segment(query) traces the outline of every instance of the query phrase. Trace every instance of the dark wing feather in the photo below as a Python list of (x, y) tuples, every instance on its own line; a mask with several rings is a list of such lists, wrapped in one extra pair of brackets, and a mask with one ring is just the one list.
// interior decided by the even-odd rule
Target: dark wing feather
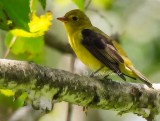
[(83, 39), (82, 38), (82, 43), (86, 48), (86, 50), (87, 48), (92, 55), (93, 55), (100, 61), (110, 69), (124, 80), (125, 80), (125, 79), (124, 75), (120, 72), (119, 65), (119, 63), (124, 63), (124, 61), (122, 57), (118, 54), (111, 41), (112, 40), (110, 40), (104, 36), (89, 29), (85, 29), (82, 31), (82, 35)]

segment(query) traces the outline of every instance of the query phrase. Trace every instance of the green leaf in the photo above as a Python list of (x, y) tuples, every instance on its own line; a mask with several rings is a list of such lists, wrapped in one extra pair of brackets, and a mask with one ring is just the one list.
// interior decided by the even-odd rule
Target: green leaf
[(84, 11), (84, 0), (72, 0), (78, 7), (80, 10)]
[[(24, 45), (25, 47), (24, 42), (25, 41), (21, 41), (18, 37), (13, 45), (13, 47), (11, 47), (11, 52), (12, 52), (17, 55), (18, 54), (26, 52), (25, 51)], [(6, 36), (5, 41), (6, 46), (9, 48), (10, 48), (10, 44), (14, 36), (9, 32)]]
[(29, 15), (30, 13), (29, 0), (0, 0), (0, 12), (1, 10), (0, 15), (3, 15), (1, 16), (0, 17), (0, 21), (1, 19), (2, 20), (5, 22), (1, 23), (1, 21), (0, 22), (1, 26), (0, 27), (3, 29), (9, 30), (7, 29), (9, 29), (8, 25), (8, 21), (10, 21), (12, 25), (13, 26), (17, 28), (20, 28), (25, 30), (29, 30), (28, 24), (30, 20)]
[(0, 28), (4, 30), (9, 30), (9, 26), (7, 24), (7, 19), (3, 11), (1, 5), (0, 8)]
[(12, 28), (10, 24), (8, 24), (8, 18), (5, 12), (2, 4), (0, 0), (0, 28), (4, 30), (9, 30), (9, 28)]
[(33, 54), (37, 54), (42, 52), (43, 50), (44, 43), (43, 39), (42, 35), (41, 37), (31, 38), (20, 38), (23, 39), (25, 44), (26, 44), (25, 47), (26, 50), (25, 51), (30, 53)]
[[(24, 104), (24, 100), (25, 102), (27, 95), (26, 97), (26, 93), (21, 93), (23, 94), (19, 95), (20, 96), (16, 98), (16, 101), (15, 99), (15, 95), (9, 96), (5, 94), (0, 92), (0, 108), (2, 109), (3, 107), (4, 111), (3, 114), (4, 113), (4, 114), (8, 112), (4, 112), (6, 111), (8, 111), (4, 109), (11, 109), (11, 108), (15, 110), (16, 109), (19, 107), (22, 107)], [(8, 91), (10, 90), (8, 89), (3, 89), (4, 92), (5, 90)], [(12, 91), (11, 89), (10, 91)]]
[(30, 7), (31, 11), (36, 11), (38, 3), (39, 0), (30, 0)]
[[(33, 59), (33, 57), (38, 55), (42, 53), (44, 45), (43, 37), (41, 36), (39, 37), (30, 38), (26, 37), (17, 37), (15, 42), (11, 48), (11, 52), (16, 55), (22, 54), (26, 54), (29, 56), (27, 57), (32, 57)], [(5, 42), (6, 46), (9, 48), (11, 42), (13, 37), (15, 37), (10, 33), (8, 33), (6, 37)]]
[(39, 2), (40, 2), (43, 9), (45, 10), (46, 8), (46, 0), (39, 0)]

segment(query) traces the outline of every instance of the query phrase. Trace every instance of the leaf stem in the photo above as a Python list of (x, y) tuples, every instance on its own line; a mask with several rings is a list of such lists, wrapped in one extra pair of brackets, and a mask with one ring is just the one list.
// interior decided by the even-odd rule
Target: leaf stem
[(10, 51), (14, 44), (17, 38), (17, 36), (13, 36), (13, 37), (10, 43), (9, 47), (6, 51), (4, 55), (4, 58), (7, 58), (8, 54), (9, 56)]

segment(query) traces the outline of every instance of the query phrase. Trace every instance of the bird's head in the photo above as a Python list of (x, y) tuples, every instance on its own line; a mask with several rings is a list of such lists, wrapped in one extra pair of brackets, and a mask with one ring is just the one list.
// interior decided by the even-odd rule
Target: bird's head
[(90, 26), (91, 24), (90, 20), (89, 19), (84, 13), (85, 12), (83, 12), (78, 9), (74, 9), (76, 10), (72, 10), (68, 12), (63, 16), (65, 17), (61, 17), (57, 18), (59, 20), (63, 22), (64, 22), (65, 25), (69, 32), (70, 31), (77, 31), (75, 30), (85, 26)]

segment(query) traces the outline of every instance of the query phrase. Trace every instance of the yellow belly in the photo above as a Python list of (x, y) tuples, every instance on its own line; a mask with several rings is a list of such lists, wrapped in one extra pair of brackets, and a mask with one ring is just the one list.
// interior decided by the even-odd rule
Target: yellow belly
[(103, 65), (100, 61), (95, 58), (90, 52), (81, 45), (78, 45), (76, 49), (74, 49), (77, 56), (81, 61), (91, 69), (95, 71), (102, 67)]
[(72, 48), (79, 59), (87, 66), (92, 70), (95, 71), (102, 67), (103, 66), (104, 66), (101, 62), (92, 55), (81, 43), (81, 41), (77, 39), (76, 41), (77, 36), (78, 37), (81, 38), (81, 35), (77, 35), (77, 33), (75, 38), (73, 35), (73, 38), (69, 38), (69, 42)]

